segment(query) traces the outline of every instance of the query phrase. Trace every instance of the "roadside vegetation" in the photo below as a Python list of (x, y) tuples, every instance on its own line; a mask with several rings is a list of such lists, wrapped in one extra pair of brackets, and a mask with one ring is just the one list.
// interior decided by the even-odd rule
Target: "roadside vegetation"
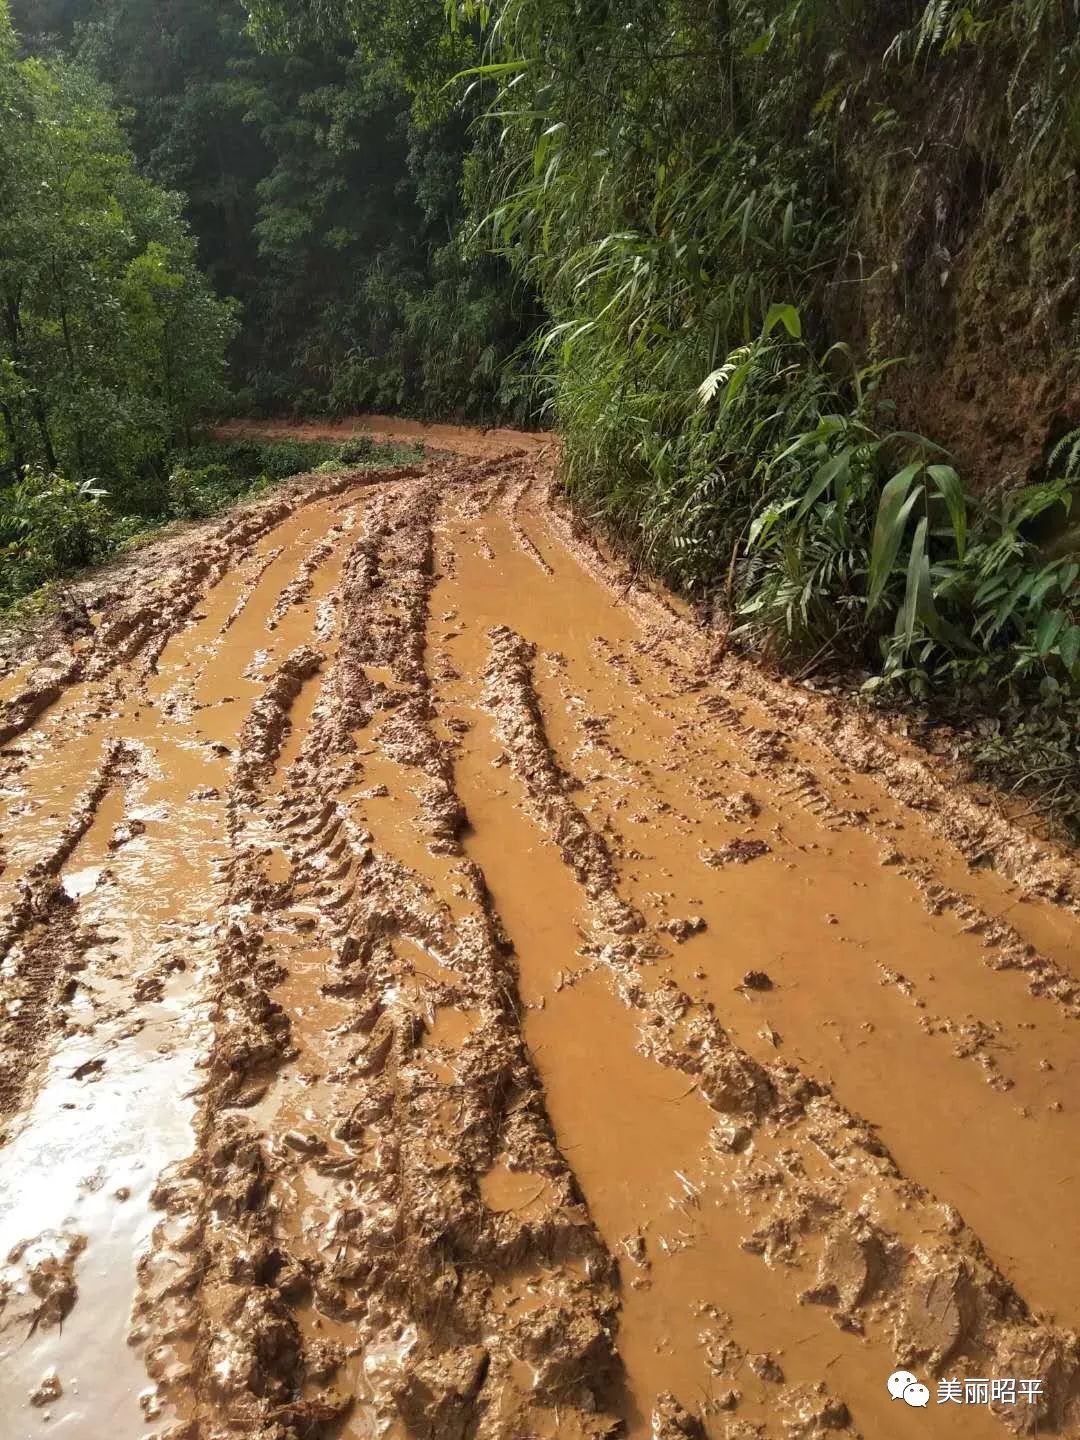
[[(225, 352), (235, 322), (232, 305), (215, 297), (196, 263), (194, 243), (182, 218), (180, 200), (141, 176), (104, 92), (85, 72), (62, 65), (16, 60), (14, 36), (0, 9), (0, 324), (0, 465), (9, 486), (24, 474), (63, 474), (82, 484), (107, 475), (114, 502), (127, 513), (152, 510), (163, 456), (223, 396)], [(22, 482), (28, 494), (40, 487)]]
[(173, 452), (166, 458), (164, 479), (157, 491), (155, 510), (134, 515), (116, 508), (108, 491), (91, 481), (77, 483), (57, 473), (31, 468), (0, 491), (0, 622), (15, 623), (50, 613), (64, 582), (89, 565), (100, 563), (120, 551), (153, 539), (170, 522), (210, 518), (242, 499), (254, 499), (286, 478), (311, 471), (393, 466), (417, 459), (420, 446), (377, 442), (363, 435), (340, 444), (300, 440), (216, 442), (206, 441)]
[[(1026, 357), (1049, 372), (1076, 364), (1079, 270), (1076, 222), (1053, 214), (1063, 195), (1075, 196), (1080, 142), (1080, 31), (1070, 5), (1036, 0), (840, 5), (824, 0), (761, 5), (740, 0), (637, 0), (570, 6), (562, 0), (467, 0), (446, 8), (446, 33), (418, 64), (403, 3), (387, 9), (356, 0), (305, 9), (251, 0), (256, 20), (274, 43), (342, 32), (397, 60), (426, 113), (451, 94), (486, 106), (468, 175), (474, 229), (541, 296), (548, 318), (532, 349), (549, 416), (564, 438), (566, 486), (579, 505), (654, 572), (731, 617), (732, 637), (802, 673), (839, 669), (888, 702), (912, 696), (967, 726), (966, 753), (989, 773), (1080, 824), (1077, 687), (1080, 682), (1080, 557), (1068, 528), (1080, 474), (1080, 397), (1064, 383), (1062, 407), (1022, 469), (1006, 451), (978, 472), (951, 451), (955, 436), (922, 427), (933, 406), (903, 403), (911, 369), (932, 368), (955, 328), (984, 326), (977, 286), (1013, 287), (1044, 313), (1052, 349)], [(963, 246), (1012, 251), (1012, 273), (988, 271), (959, 264)], [(993, 428), (1004, 392), (978, 425)]]

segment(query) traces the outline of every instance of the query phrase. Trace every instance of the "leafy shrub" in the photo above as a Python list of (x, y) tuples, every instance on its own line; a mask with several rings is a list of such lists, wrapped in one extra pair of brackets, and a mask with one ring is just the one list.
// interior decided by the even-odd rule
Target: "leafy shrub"
[(1059, 699), (1054, 703), (1033, 707), (1015, 702), (1004, 707), (999, 714), (978, 719), (960, 746), (962, 756), (970, 762), (976, 774), (993, 783), (998, 788), (1029, 799), (1029, 812), (1051, 818), (1074, 843), (1080, 843), (1080, 752), (1076, 738), (1080, 731), (1080, 701)]
[(989, 692), (1045, 699), (1080, 685), (1080, 564), (1069, 555), (1047, 556), (1033, 539), (1043, 516), (1068, 513), (1076, 487), (1077, 437), (1067, 436), (1050, 457), (1051, 478), (984, 503), (972, 499), (942, 448), (911, 432), (885, 428), (890, 409), (878, 391), (890, 361), (857, 368), (847, 347), (834, 346), (819, 362), (803, 339), (801, 318), (791, 305), (773, 305), (757, 338), (736, 348), (679, 405), (683, 423), (663, 439), (643, 433), (617, 481), (598, 483), (571, 471), (574, 486), (654, 570), (691, 592), (723, 594), (737, 621), (736, 636), (803, 666), (855, 661), (877, 673), (870, 685), (882, 692), (900, 687), (920, 695)]
[(325, 442), (292, 440), (261, 441), (252, 439), (220, 443), (208, 441), (177, 452), (173, 460), (195, 470), (217, 465), (224, 466), (233, 474), (251, 481), (263, 474), (278, 480), (313, 469), (332, 452), (333, 447)]
[(252, 480), (263, 471), (263, 444), (254, 440), (240, 440), (222, 443), (208, 441), (177, 451), (172, 458), (174, 464), (179, 463), (196, 470), (212, 465), (223, 465), (236, 475)]
[(228, 477), (229, 473), (225, 466), (208, 466), (197, 469), (181, 465), (171, 472), (168, 482), (168, 494), (167, 513), (176, 518), (205, 516), (213, 513), (213, 507), (209, 504), (206, 492), (208, 485)]
[(322, 442), (308, 442), (289, 440), (280, 440), (263, 444), (260, 448), (260, 470), (274, 480), (281, 480), (300, 473), (317, 468), (325, 460), (334, 458), (335, 446)]
[(0, 605), (7, 605), (37, 587), (106, 556), (109, 550), (109, 515), (100, 502), (105, 493), (90, 482), (79, 484), (55, 474), (33, 469), (0, 492)]
[[(848, 351), (836, 346), (820, 365), (805, 353), (794, 319), (785, 339), (774, 338), (775, 319), (753, 344), (741, 347), (699, 388), (704, 404), (720, 406), (709, 442), (721, 435), (732, 481), (720, 491), (700, 490), (678, 517), (683, 534), (707, 533), (711, 548), (725, 523), (732, 556), (727, 586), (745, 635), (802, 661), (856, 658), (881, 669), (869, 686), (879, 690), (901, 686), (917, 694), (999, 691), (1049, 698), (1080, 686), (1080, 563), (1068, 554), (1048, 559), (1032, 537), (1042, 516), (1070, 510), (1077, 485), (1075, 436), (1066, 437), (1049, 458), (1050, 479), (980, 502), (971, 497), (942, 449), (920, 435), (876, 428), (887, 412), (876, 393), (884, 365), (867, 366), (842, 385), (828, 375), (828, 362)], [(739, 526), (747, 492), (763, 497), (748, 525)], [(759, 457), (737, 468), (738, 443)], [(703, 524), (700, 511), (709, 506), (718, 512)]]
[[(1043, 700), (1063, 689), (1080, 688), (1080, 563), (1068, 557), (1047, 561), (1036, 544), (1025, 536), (1025, 526), (1058, 506), (1068, 512), (1074, 495), (1069, 481), (1062, 478), (1007, 493), (996, 507), (978, 506), (964, 498), (952, 471), (954, 493), (951, 535), (930, 529), (934, 510), (927, 504), (915, 527), (905, 569), (904, 597), (894, 632), (885, 645), (884, 681), (901, 679), (919, 693), (928, 694), (933, 686), (1004, 684), (1012, 690), (1034, 681)], [(900, 544), (906, 518), (889, 511), (874, 536), (878, 560), (885, 547)], [(973, 510), (973, 534), (966, 537), (966, 509)], [(916, 488), (906, 504), (928, 498)], [(894, 497), (882, 496), (882, 512), (893, 502)], [(890, 485), (907, 478), (902, 472)]]
[(376, 444), (371, 436), (360, 435), (342, 444), (338, 450), (338, 460), (345, 465), (356, 465), (369, 462), (375, 458), (376, 452)]
[(225, 464), (216, 463), (197, 467), (182, 465), (171, 471), (168, 483), (168, 500), (166, 513), (173, 518), (205, 518), (220, 512), (241, 495), (260, 488), (258, 476), (255, 480)]
[(0, 608), (5, 608), (49, 582), (71, 574), (148, 535), (164, 521), (211, 518), (242, 497), (252, 497), (289, 476), (322, 468), (333, 471), (358, 465), (391, 465), (416, 460), (422, 448), (411, 444), (381, 444), (363, 434), (340, 445), (321, 441), (237, 441), (224, 444), (204, 443), (174, 454), (165, 484), (155, 483), (156, 509), (148, 515), (117, 513), (112, 507), (113, 497), (90, 481), (79, 484), (55, 474), (33, 469), (0, 491)]

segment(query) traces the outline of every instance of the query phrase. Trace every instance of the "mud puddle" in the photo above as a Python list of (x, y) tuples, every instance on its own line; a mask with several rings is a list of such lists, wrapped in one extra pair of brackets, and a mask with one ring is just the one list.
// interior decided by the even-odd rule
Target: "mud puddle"
[[(278, 1440), (779, 1437), (1071, 1434), (1079, 1421), (1075, 1232), (1078, 1126), (1076, 875), (1068, 862), (941, 790), (911, 750), (718, 654), (692, 621), (592, 551), (548, 498), (546, 438), (427, 429), (426, 443), (457, 454), (367, 485), (321, 476), (213, 531), (212, 560), (145, 579), (48, 690), (32, 668), (7, 677), (0, 823), (0, 1069), (4, 1138), (0, 1206), (0, 1397), (14, 1431)], [(921, 1415), (888, 1396), (888, 1374), (909, 1368), (931, 1392)], [(976, 1381), (1025, 1380), (1032, 1400), (982, 1402)], [(973, 1383), (971, 1403), (938, 1404), (938, 1382)]]

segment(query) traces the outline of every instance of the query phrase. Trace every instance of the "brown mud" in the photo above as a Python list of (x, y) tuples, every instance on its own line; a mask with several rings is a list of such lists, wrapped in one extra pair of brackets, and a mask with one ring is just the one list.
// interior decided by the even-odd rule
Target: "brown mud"
[(525, 432), (496, 427), (485, 429), (378, 415), (363, 414), (334, 420), (321, 419), (304, 421), (246, 420), (234, 421), (218, 427), (214, 434), (222, 440), (251, 438), (345, 441), (364, 434), (377, 441), (420, 442), (430, 449), (473, 458), (500, 458), (512, 451), (526, 451), (533, 454), (551, 448), (552, 436), (548, 431)]
[[(551, 494), (553, 456), (545, 438), (468, 434), (427, 439), (455, 455), (379, 476), (314, 476), (201, 531), (167, 566), (150, 564), (89, 610), (90, 632), (7, 677), (0, 700), (0, 1400), (11, 1436), (441, 1440), (745, 1437), (1073, 1435), (1080, 1429), (1080, 1266), (1075, 1253), (1080, 1115), (1080, 886), (1074, 864), (941, 779), (928, 759), (835, 701), (766, 678), (593, 548)], [(1032, 1402), (938, 1404), (938, 1380), (1041, 1380)], [(932, 1391), (921, 1414), (889, 1396), (885, 1379), (904, 1367)]]

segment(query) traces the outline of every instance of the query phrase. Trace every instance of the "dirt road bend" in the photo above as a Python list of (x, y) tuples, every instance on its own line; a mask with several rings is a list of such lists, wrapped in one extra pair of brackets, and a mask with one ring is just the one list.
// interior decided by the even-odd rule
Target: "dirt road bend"
[[(0, 1409), (3, 1436), (442, 1440), (981, 1437), (1079, 1434), (1080, 887), (1072, 864), (943, 781), (933, 764), (836, 700), (766, 678), (594, 549), (551, 495), (554, 455), (541, 439), (497, 434), (398, 472), (310, 476), (145, 558), (96, 592), (90, 632), (0, 680)], [(903, 1367), (929, 1389), (925, 1409), (892, 1398), (885, 1381)]]

